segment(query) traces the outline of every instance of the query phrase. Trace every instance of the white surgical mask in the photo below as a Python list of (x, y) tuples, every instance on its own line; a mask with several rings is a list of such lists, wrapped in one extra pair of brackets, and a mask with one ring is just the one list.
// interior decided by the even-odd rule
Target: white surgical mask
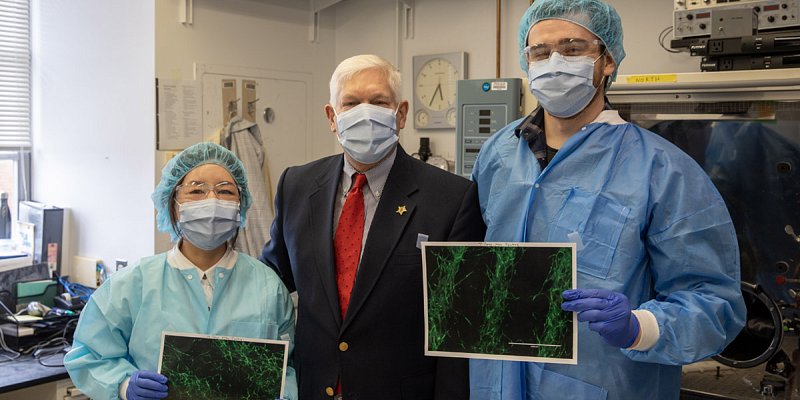
[(395, 143), (399, 140), (396, 129), (396, 111), (367, 103), (362, 103), (339, 114), (335, 113), (338, 139), (344, 150), (355, 160), (363, 164), (373, 164), (383, 159), (394, 147)]
[(604, 54), (594, 60), (590, 57), (583, 56), (565, 57), (554, 51), (549, 59), (530, 63), (528, 67), (529, 88), (534, 96), (545, 110), (551, 115), (561, 118), (569, 118), (579, 113), (590, 103), (597, 90), (593, 83), (595, 62)]
[(202, 200), (179, 204), (178, 210), (179, 216), (178, 226), (183, 236), (196, 247), (207, 250), (215, 249), (234, 236), (238, 230), (241, 218), (238, 202), (219, 200), (215, 198), (210, 198)]

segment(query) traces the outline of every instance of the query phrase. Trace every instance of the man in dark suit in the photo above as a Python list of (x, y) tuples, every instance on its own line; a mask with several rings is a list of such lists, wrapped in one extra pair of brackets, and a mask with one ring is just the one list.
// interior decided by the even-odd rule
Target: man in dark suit
[(485, 230), (474, 183), (410, 157), (397, 142), (397, 132), (404, 127), (409, 105), (400, 99), (401, 75), (388, 61), (373, 55), (359, 55), (343, 61), (334, 72), (330, 83), (331, 99), (324, 109), (331, 128), (345, 151), (301, 166), (288, 168), (281, 176), (275, 199), (275, 217), (271, 230), (271, 239), (263, 249), (262, 260), (277, 271), (289, 289), (298, 293), (298, 316), (293, 362), (298, 375), (299, 397), (304, 400), (339, 398), (346, 400), (437, 399), (468, 399), (468, 372), (466, 360), (424, 357), (424, 324), (420, 241), (482, 241)]

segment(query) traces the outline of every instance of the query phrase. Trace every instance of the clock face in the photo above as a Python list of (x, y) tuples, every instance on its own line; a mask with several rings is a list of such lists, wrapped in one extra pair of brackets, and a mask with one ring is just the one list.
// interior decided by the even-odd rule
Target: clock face
[(425, 63), (420, 69), (416, 77), (414, 90), (418, 101), (425, 107), (435, 111), (443, 111), (454, 107), (456, 100), (456, 83), (459, 78), (459, 72), (456, 67), (449, 61), (439, 58), (434, 58)]
[(457, 81), (466, 77), (466, 53), (459, 52), (422, 55), (413, 56), (413, 85), (414, 129), (448, 129), (456, 127), (456, 110), (457, 104), (456, 93)]
[(419, 110), (415, 115), (415, 121), (417, 125), (417, 126), (422, 127), (427, 127), (427, 126), (429, 122), (429, 116), (427, 112), (423, 110)]
[(457, 117), (455, 108), (452, 108), (447, 112), (446, 117), (447, 121), (451, 126), (455, 126), (456, 124), (456, 117)]

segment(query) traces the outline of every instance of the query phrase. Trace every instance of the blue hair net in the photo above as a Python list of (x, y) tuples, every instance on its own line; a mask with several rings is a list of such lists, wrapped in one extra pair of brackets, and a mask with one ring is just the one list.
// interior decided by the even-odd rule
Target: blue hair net
[(157, 212), (156, 220), (158, 230), (169, 233), (173, 242), (177, 241), (180, 236), (173, 225), (170, 215), (171, 202), (175, 187), (179, 184), (189, 171), (204, 164), (218, 164), (227, 170), (241, 189), (240, 194), (240, 205), (241, 225), (244, 225), (247, 211), (251, 204), (251, 197), (248, 188), (246, 172), (243, 165), (234, 153), (219, 145), (209, 142), (202, 142), (191, 146), (180, 152), (167, 163), (162, 170), (161, 180), (155, 189), (151, 197)]
[(550, 19), (559, 19), (569, 21), (582, 26), (600, 39), (617, 65), (609, 82), (613, 82), (616, 78), (617, 72), (621, 63), (625, 56), (623, 45), (623, 31), (620, 17), (614, 8), (600, 0), (536, 0), (527, 10), (521, 19), (518, 33), (519, 43), (519, 62), (523, 71), (528, 71), (528, 66), (523, 50), (527, 45), (528, 34), (532, 26), (541, 20)]

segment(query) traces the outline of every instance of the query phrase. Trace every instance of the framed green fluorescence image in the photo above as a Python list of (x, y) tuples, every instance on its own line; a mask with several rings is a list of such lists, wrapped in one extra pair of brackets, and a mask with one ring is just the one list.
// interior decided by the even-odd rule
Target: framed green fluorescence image
[(576, 252), (574, 243), (496, 243), (474, 242), (422, 242), (425, 319), (425, 354), (435, 356), (577, 364), (577, 317), (575, 313), (560, 310), (562, 291), (576, 287)]
[(168, 378), (169, 394), (168, 399), (218, 400), (223, 399), (274, 399), (283, 397), (288, 356), (289, 341), (244, 338), (170, 332), (162, 332), (159, 372)]

